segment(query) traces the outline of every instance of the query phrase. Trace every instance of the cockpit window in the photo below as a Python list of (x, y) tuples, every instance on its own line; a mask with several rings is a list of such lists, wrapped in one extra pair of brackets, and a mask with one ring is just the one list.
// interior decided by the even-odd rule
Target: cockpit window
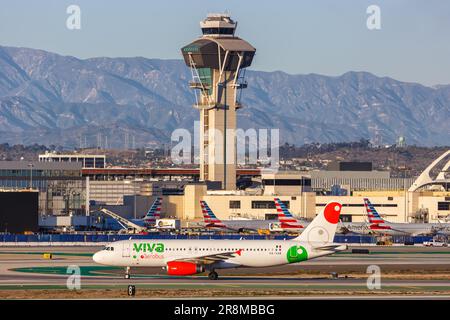
[(114, 247), (105, 247), (104, 250), (109, 251), (114, 251)]

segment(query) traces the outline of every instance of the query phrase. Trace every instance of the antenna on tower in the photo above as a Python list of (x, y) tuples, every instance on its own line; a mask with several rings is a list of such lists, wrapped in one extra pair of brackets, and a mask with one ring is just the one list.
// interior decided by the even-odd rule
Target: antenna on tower
[(101, 133), (98, 133), (97, 136), (97, 149), (102, 149)]
[(124, 145), (124, 149), (127, 150), (129, 149), (129, 135), (128, 130), (125, 129), (125, 134)]

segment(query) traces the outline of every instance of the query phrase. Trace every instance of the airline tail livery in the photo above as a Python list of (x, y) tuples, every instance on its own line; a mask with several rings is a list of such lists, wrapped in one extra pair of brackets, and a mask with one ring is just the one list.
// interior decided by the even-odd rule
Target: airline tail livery
[(163, 198), (160, 197), (156, 198), (146, 215), (143, 219), (146, 224), (149, 225), (155, 225), (157, 219), (160, 219), (161, 215), (160, 216), (161, 212), (162, 199)]
[(280, 227), (284, 230), (302, 230), (304, 227), (300, 224), (298, 220), (294, 218), (290, 211), (288, 209), (285, 203), (283, 202), (278, 198), (274, 198), (275, 205), (277, 210), (278, 219), (280, 222)]

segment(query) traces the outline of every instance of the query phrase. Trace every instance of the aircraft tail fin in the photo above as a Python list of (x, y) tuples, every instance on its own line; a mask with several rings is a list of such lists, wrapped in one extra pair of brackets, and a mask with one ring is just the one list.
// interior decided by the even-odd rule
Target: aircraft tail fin
[(342, 206), (339, 202), (329, 202), (325, 207), (322, 212), (317, 215), (313, 220), (299, 236), (293, 239), (295, 241), (307, 242), (319, 244), (324, 245), (333, 242), (337, 227), (339, 219)]
[(275, 206), (276, 206), (278, 219), (281, 223), (281, 227), (284, 229), (295, 228), (303, 228), (303, 227), (299, 222), (291, 213), (288, 209), (285, 203), (283, 202), (278, 198), (274, 198)]
[(224, 225), (221, 220), (216, 217), (216, 216), (205, 201), (200, 201), (200, 205), (201, 204), (204, 221), (207, 226), (211, 226), (224, 227)]
[(285, 203), (283, 202), (278, 198), (274, 198), (275, 205), (277, 210), (278, 219), (282, 222), (295, 222), (297, 221), (290, 212), (287, 207)]
[(148, 223), (156, 223), (156, 219), (160, 219), (161, 215), (160, 216), (162, 202), (162, 198), (161, 197), (157, 197), (151, 206), (144, 218), (144, 221)]
[(379, 214), (368, 198), (364, 198), (364, 203), (369, 221), (369, 223), (374, 224), (378, 224), (386, 222), (384, 220)]

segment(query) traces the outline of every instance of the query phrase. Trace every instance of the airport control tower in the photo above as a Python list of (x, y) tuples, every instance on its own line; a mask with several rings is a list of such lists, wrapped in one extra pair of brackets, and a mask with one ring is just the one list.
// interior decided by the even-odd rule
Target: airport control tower
[(236, 139), (235, 135), (236, 123), (236, 110), (242, 107), (240, 100), (240, 90), (247, 87), (244, 77), (246, 68), (251, 65), (256, 49), (247, 42), (235, 36), (237, 22), (233, 21), (228, 14), (210, 14), (200, 24), (203, 35), (199, 38), (181, 49), (186, 65), (190, 67), (192, 72), (192, 81), (189, 86), (196, 90), (196, 102), (193, 106), (200, 111), (200, 180), (205, 181), (214, 181), (221, 182), (223, 190), (232, 190), (236, 189)]

